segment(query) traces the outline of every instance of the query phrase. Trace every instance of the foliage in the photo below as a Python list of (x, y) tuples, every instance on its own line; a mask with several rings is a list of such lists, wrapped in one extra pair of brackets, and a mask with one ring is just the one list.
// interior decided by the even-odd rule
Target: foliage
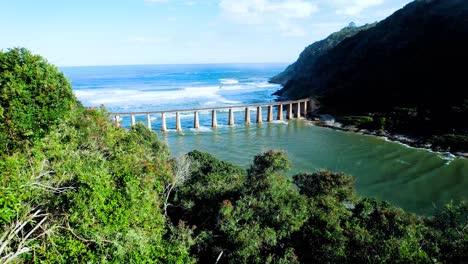
[(350, 125), (354, 126), (358, 128), (367, 129), (378, 129), (380, 130), (385, 128), (387, 119), (388, 118), (380, 116), (374, 115), (376, 116), (346, 116), (338, 117), (335, 119), (339, 122), (340, 122), (346, 126)]
[[(361, 31), (368, 29), (376, 25), (375, 23), (371, 24), (367, 24), (363, 26), (357, 27), (353, 22), (349, 24), (349, 26), (345, 27), (339, 31), (332, 34), (325, 39), (314, 43), (305, 48), (305, 49), (300, 55), (297, 61), (289, 66), (281, 73), (271, 78), (271, 82), (280, 84), (285, 85), (292, 79), (307, 73), (313, 66), (312, 62), (327, 54), (327, 52), (344, 40), (355, 35)], [(284, 95), (288, 93), (288, 92), (285, 88), (278, 93), (278, 95)]]
[(278, 173), (291, 167), (283, 152), (268, 151), (262, 155), (256, 156), (252, 165), (248, 171), (248, 179), (244, 188), (244, 194), (238, 201), (224, 201), (221, 211), (221, 230), (225, 234), (229, 247), (226, 253), (231, 262), (237, 261), (246, 263), (278, 262), (282, 259), (288, 262), (293, 261), (296, 257), (288, 242), (291, 234), (301, 228), (307, 218), (308, 212), (306, 199), (298, 193), (290, 180)]
[(77, 102), (72, 91), (70, 83), (65, 77), (56, 67), (48, 63), (45, 59), (40, 56), (31, 54), (29, 51), (23, 48), (15, 48), (4, 52), (0, 50), (0, 152), (12, 151), (17, 148), (21, 147), (29, 142), (37, 140), (46, 135), (50, 128), (58, 124), (71, 110)]
[[(27, 245), (31, 250), (21, 256), (26, 260), (34, 262), (58, 262), (62, 263), (93, 262), (110, 262), (129, 263), (152, 262), (184, 263), (191, 262), (188, 250), (192, 243), (190, 231), (182, 225), (174, 226), (167, 222), (162, 210), (162, 198), (164, 187), (173, 178), (173, 170), (167, 147), (157, 139), (157, 135), (138, 124), (129, 131), (114, 126), (104, 111), (80, 109), (42, 139), (30, 150), (10, 156), (3, 155), (0, 164), (15, 170), (1, 172), (2, 187), (7, 186), (11, 195), (2, 196), (3, 203), (7, 205), (7, 214), (2, 219), (2, 229), (7, 228), (16, 215), (23, 215), (28, 208), (40, 208), (47, 215), (47, 219), (41, 227), (44, 232), (35, 231)], [(34, 195), (27, 195), (31, 189)], [(30, 226), (25, 232), (31, 231)]]
[(176, 222), (183, 220), (195, 225), (200, 229), (205, 230), (210, 230), (214, 228), (216, 218), (207, 217), (216, 213), (224, 200), (229, 199), (237, 199), (242, 192), (242, 188), (245, 181), (245, 173), (242, 169), (224, 161), (220, 161), (208, 154), (197, 151), (192, 151), (186, 155), (191, 160), (192, 164), (190, 175), (184, 184), (176, 187), (176, 193), (171, 201), (173, 205), (170, 209), (172, 215), (178, 215)]
[(425, 250), (429, 252), (437, 259), (445, 263), (462, 263), (468, 260), (468, 202), (463, 202), (458, 204), (450, 203), (432, 217), (425, 220), (428, 227), (425, 236), (428, 242), (424, 247)]

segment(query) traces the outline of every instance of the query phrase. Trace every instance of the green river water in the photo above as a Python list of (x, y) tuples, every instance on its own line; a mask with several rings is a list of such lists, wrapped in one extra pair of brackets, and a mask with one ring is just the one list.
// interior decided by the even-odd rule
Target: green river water
[(285, 175), (289, 176), (299, 172), (311, 172), (321, 169), (345, 172), (353, 175), (356, 179), (355, 187), (360, 195), (386, 200), (397, 206), (418, 214), (431, 214), (435, 207), (440, 207), (451, 201), (468, 200), (468, 159), (455, 158), (445, 154), (435, 153), (426, 150), (407, 147), (401, 144), (387, 141), (381, 138), (334, 130), (315, 126), (304, 120), (293, 120), (288, 122), (269, 123), (246, 125), (226, 126), (215, 129), (203, 127), (199, 130), (185, 130), (181, 132), (169, 132), (161, 136), (168, 144), (174, 157), (193, 150), (198, 150), (211, 153), (218, 158), (247, 168), (255, 155), (271, 149), (284, 150), (291, 162), (293, 169)]

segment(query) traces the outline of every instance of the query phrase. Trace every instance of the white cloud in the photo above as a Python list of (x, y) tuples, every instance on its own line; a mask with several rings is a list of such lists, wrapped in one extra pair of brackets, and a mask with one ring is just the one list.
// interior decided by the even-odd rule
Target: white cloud
[(232, 0), (221, 0), (219, 6), (222, 12), (222, 16), (238, 23), (247, 24), (272, 24), (283, 32), (284, 35), (293, 36), (301, 36), (305, 35), (305, 31), (296, 23), (293, 20), (305, 19), (309, 17), (314, 13), (318, 11), (318, 6), (306, 0)]
[(336, 10), (337, 14), (352, 16), (354, 16), (358, 15), (364, 10), (371, 7), (382, 5), (384, 2), (384, 0), (333, 0), (333, 4), (338, 9)]

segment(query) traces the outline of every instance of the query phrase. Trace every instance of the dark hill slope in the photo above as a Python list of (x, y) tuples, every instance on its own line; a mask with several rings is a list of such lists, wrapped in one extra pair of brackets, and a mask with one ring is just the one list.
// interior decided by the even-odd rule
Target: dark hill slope
[[(465, 134), (468, 126), (468, 72), (467, 68), (468, 58), (468, 0), (419, 0), (409, 4), (375, 26), (346, 39), (316, 59), (302, 62), (309, 65), (307, 73), (296, 74), (278, 93), (281, 97), (293, 99), (311, 96), (318, 98), (322, 104), (322, 111), (344, 115), (361, 115), (369, 113), (378, 113), (393, 121), (387, 128), (402, 131), (409, 131), (419, 135), (454, 132)], [(401, 122), (396, 122), (395, 114)]]
[(325, 39), (315, 42), (307, 47), (305, 49), (300, 55), (297, 61), (289, 66), (281, 73), (271, 78), (270, 82), (284, 85), (290, 80), (294, 77), (296, 77), (308, 74), (313, 66), (316, 59), (323, 55), (329, 50), (337, 45), (342, 41), (347, 38), (353, 36), (359, 32), (370, 28), (376, 25), (374, 24), (368, 24), (360, 27), (356, 27), (354, 23), (350, 23), (350, 25), (346, 27), (339, 31), (332, 34)]

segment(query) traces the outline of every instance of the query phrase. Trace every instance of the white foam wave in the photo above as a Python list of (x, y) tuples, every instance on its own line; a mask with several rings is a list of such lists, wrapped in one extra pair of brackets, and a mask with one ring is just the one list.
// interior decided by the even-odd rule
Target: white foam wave
[(212, 128), (204, 126), (200, 126), (199, 128), (191, 128), (188, 130), (195, 132), (211, 132), (212, 130)]
[(257, 87), (262, 88), (270, 88), (277, 87), (281, 86), (277, 84), (273, 84), (266, 81), (258, 83), (251, 83)]
[(226, 98), (222, 98), (218, 101), (225, 104), (232, 104), (230, 105), (235, 104), (239, 104), (243, 103), (239, 101), (224, 99)]
[(281, 86), (276, 84), (272, 84), (262, 81), (264, 82), (256, 82), (242, 83), (234, 85), (230, 85), (222, 86), (220, 87), (220, 91), (227, 91), (246, 90), (251, 90), (249, 91), (258, 90), (262, 90), (275, 88), (279, 88)]
[(222, 91), (227, 91), (240, 90), (244, 90), (249, 88), (249, 86), (245, 85), (231, 85), (227, 86), (221, 86), (220, 89)]
[(225, 85), (229, 85), (238, 84), (239, 82), (239, 80), (230, 78), (225, 78), (227, 79), (221, 79), (219, 80), (221, 84)]
[(288, 124), (288, 122), (283, 120), (275, 120), (271, 123), (278, 124)]
[(456, 156), (450, 153), (446, 152), (443, 152), (438, 155), (441, 159), (446, 161), (445, 165), (448, 165), (457, 158)]
[(164, 104), (168, 102), (179, 101), (202, 98), (207, 99), (221, 99), (221, 96), (217, 92), (219, 91), (219, 87), (213, 86), (208, 86), (206, 87), (189, 87), (184, 89), (167, 91), (153, 91), (122, 89), (102, 89), (96, 90), (92, 89), (86, 90), (76, 90), (75, 93), (79, 100), (83, 101), (87, 105), (95, 106), (103, 104), (108, 105), (117, 105), (124, 107), (129, 105), (154, 104)]
[(143, 111), (148, 109), (155, 110), (159, 110), (179, 108), (196, 107), (233, 106), (244, 103), (243, 101), (232, 100), (232, 98), (242, 97), (246, 93), (270, 89), (270, 87), (275, 87), (278, 85), (270, 84), (264, 80), (255, 81), (249, 80), (249, 83), (242, 83), (235, 79), (225, 78), (219, 80), (226, 85), (214, 86), (192, 86), (170, 89), (158, 90), (158, 87), (147, 87), (133, 90), (128, 88), (118, 87), (99, 89), (79, 89), (74, 91), (78, 99), (88, 106), (98, 106), (103, 104), (109, 107), (110, 110), (125, 111)]

